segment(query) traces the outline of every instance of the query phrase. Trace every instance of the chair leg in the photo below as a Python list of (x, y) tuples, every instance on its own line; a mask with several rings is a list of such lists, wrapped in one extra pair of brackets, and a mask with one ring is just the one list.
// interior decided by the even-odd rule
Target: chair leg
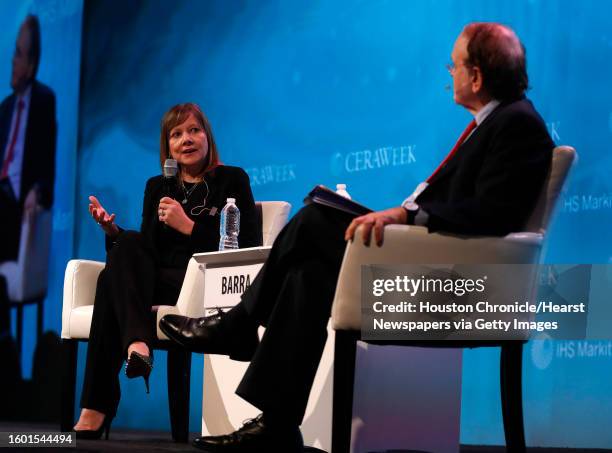
[(61, 411), (60, 428), (62, 432), (72, 431), (74, 424), (74, 413), (76, 382), (76, 374), (78, 343), (76, 340), (62, 339), (62, 358), (61, 371), (62, 375), (61, 388)]
[(335, 336), (334, 365), (333, 388), (332, 441), (332, 453), (348, 453), (350, 448), (352, 419), (353, 399), (355, 366), (356, 354), (356, 339), (351, 332), (343, 331), (336, 331)]
[(168, 395), (172, 436), (175, 441), (184, 443), (188, 442), (189, 424), (190, 377), (191, 373), (191, 353), (186, 351), (175, 349), (169, 349), (167, 357)]
[(523, 342), (512, 342), (501, 347), (500, 371), (502, 411), (507, 451), (515, 453), (524, 453), (526, 449), (523, 414), (522, 395), (522, 362)]

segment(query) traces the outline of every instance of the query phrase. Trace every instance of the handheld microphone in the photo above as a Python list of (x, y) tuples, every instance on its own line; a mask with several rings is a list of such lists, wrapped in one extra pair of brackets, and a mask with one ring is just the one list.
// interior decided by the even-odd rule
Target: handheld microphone
[[(163, 177), (164, 181), (163, 188), (163, 195), (172, 198), (174, 198), (177, 185), (177, 175), (178, 171), (177, 160), (169, 158), (165, 160), (163, 168)], [(166, 231), (170, 229), (167, 224), (164, 224), (162, 228)]]
[(177, 161), (174, 159), (166, 159), (164, 163), (163, 169), (164, 185), (164, 195), (174, 199), (174, 194), (176, 186), (176, 182), (178, 170)]

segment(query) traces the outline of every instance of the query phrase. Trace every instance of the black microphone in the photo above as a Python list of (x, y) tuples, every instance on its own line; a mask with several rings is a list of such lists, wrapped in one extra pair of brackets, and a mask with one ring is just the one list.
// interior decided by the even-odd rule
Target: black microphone
[[(174, 159), (166, 159), (164, 163), (163, 170), (163, 195), (174, 199), (177, 185), (177, 176), (178, 170), (177, 161)], [(165, 231), (169, 229), (168, 225), (164, 223), (163, 228)]]
[(177, 161), (174, 159), (166, 159), (164, 163), (163, 169), (164, 185), (164, 195), (169, 197), (174, 198), (177, 185), (177, 176), (178, 170)]

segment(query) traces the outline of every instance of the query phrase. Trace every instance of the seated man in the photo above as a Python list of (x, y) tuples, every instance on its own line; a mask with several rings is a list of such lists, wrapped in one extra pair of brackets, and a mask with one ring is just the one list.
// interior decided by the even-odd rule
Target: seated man
[[(193, 351), (217, 354), (228, 354), (235, 359), (252, 360), (236, 393), (264, 412), (231, 435), (200, 437), (193, 442), (196, 447), (213, 452), (302, 451), (303, 443), (299, 429), (326, 339), (326, 329), (340, 267), (347, 240), (352, 240), (357, 227), (363, 225), (363, 241), (368, 245), (373, 232), (377, 244), (382, 245), (384, 226), (390, 224), (418, 224), (427, 226), (429, 230), (482, 235), (504, 235), (522, 228), (535, 204), (548, 171), (554, 145), (541, 118), (524, 95), (528, 84), (524, 48), (513, 31), (507, 27), (492, 23), (473, 23), (465, 27), (455, 43), (449, 70), (453, 78), (454, 100), (472, 113), (475, 117), (444, 162), (401, 206), (355, 218), (331, 208), (313, 204), (300, 210), (278, 236), (267, 261), (239, 304), (226, 314), (195, 319), (170, 314), (161, 320), (160, 327), (170, 338)], [(260, 324), (267, 328), (260, 344), (257, 338), (257, 328)]]
[(56, 130), (55, 95), (51, 89), (38, 81), (36, 77), (41, 55), (41, 38), (40, 25), (36, 16), (28, 15), (20, 27), (12, 60), (11, 87), (14, 92), (0, 103), (0, 210), (2, 217), (0, 224), (0, 262), (17, 260), (18, 256), (22, 221), (24, 215), (35, 210), (39, 206), (49, 210), (53, 203), (53, 193), (55, 176)]

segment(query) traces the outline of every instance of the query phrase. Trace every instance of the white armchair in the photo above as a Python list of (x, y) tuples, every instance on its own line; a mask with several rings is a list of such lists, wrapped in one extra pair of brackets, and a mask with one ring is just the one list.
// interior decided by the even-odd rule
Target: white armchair
[[(510, 234), (505, 237), (469, 237), (438, 233), (429, 233), (424, 227), (393, 225), (385, 228), (385, 241), (382, 247), (365, 247), (359, 238), (347, 245), (337, 285), (332, 311), (332, 325), (336, 331), (335, 358), (334, 366), (333, 453), (348, 452), (350, 443), (356, 344), (361, 326), (361, 306), (360, 281), (362, 264), (471, 264), (513, 264), (538, 263), (547, 228), (557, 200), (575, 156), (574, 148), (565, 146), (555, 148), (550, 172), (535, 208), (523, 232)], [(519, 452), (525, 450), (522, 404), (522, 341), (441, 341), (419, 342), (418, 346), (435, 347), (461, 347), (502, 346), (500, 369), (502, 408), (505, 434), (508, 451)], [(535, 274), (525, 286), (526, 294), (531, 295), (535, 288)], [(395, 343), (385, 342), (385, 344), (409, 345), (415, 343), (399, 342)]]
[[(74, 418), (77, 346), (79, 341), (88, 341), (98, 276), (106, 263), (86, 260), (70, 260), (67, 265), (65, 272), (61, 335), (64, 351), (63, 377), (61, 431), (68, 431), (72, 429)], [(168, 391), (173, 439), (179, 442), (186, 442), (188, 437), (190, 372), (191, 366), (191, 354), (170, 342), (157, 326), (158, 342), (154, 348), (168, 350), (167, 370), (168, 376)], [(167, 314), (179, 314), (192, 317), (204, 316), (204, 274), (205, 266), (192, 257), (188, 264), (185, 278), (176, 305), (170, 306), (156, 306), (151, 309), (156, 312), (156, 327), (160, 318)], [(271, 245), (287, 220), (291, 205), (285, 202), (257, 202), (257, 209), (261, 213), (263, 240), (264, 247)]]
[(17, 312), (17, 341), (18, 353), (21, 354), (23, 339), (23, 306), (31, 304), (37, 304), (37, 337), (41, 336), (43, 328), (43, 302), (46, 296), (48, 281), (48, 267), (52, 221), (52, 212), (38, 207), (33, 211), (23, 215), (18, 257), (17, 261), (9, 261), (0, 263), (0, 273), (6, 280), (9, 303), (11, 308), (15, 308)]

